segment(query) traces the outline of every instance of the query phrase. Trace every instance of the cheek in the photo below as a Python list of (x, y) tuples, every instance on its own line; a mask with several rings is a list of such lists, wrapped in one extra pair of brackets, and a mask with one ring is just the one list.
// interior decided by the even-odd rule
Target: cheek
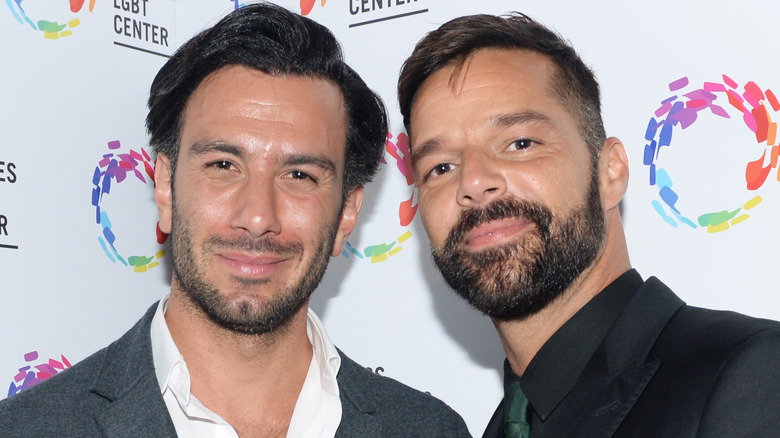
[(431, 191), (421, 190), (418, 192), (419, 198), (419, 210), (421, 219), (431, 242), (434, 246), (438, 247), (442, 246), (449, 232), (457, 221), (457, 217), (461, 208), (457, 205), (455, 195), (453, 194), (446, 195), (443, 191)]
[(175, 200), (179, 221), (187, 221), (190, 225), (190, 229), (193, 234), (206, 234), (223, 232), (230, 227), (230, 218), (235, 209), (235, 192), (220, 190), (210, 190), (206, 185), (197, 185), (198, 190), (188, 190), (184, 187), (176, 191)]
[(235, 193), (222, 191), (214, 193), (201, 193), (195, 200), (191, 210), (194, 216), (206, 221), (214, 221), (228, 218), (235, 209), (236, 198)]
[(306, 232), (308, 237), (318, 235), (321, 228), (327, 224), (330, 224), (336, 216), (338, 205), (323, 197), (314, 196), (301, 198), (285, 199), (277, 204), (277, 214), (284, 228), (297, 232)]
[(523, 175), (524, 189), (528, 200), (542, 204), (550, 208), (554, 215), (568, 212), (581, 205), (590, 184), (590, 178), (587, 169), (581, 169), (568, 163), (564, 166), (551, 164), (538, 167), (535, 172)]
[(544, 204), (551, 205), (557, 202), (573, 190), (578, 190), (574, 182), (577, 178), (571, 172), (552, 162), (540, 162), (533, 166), (526, 165), (509, 168), (505, 173), (505, 179), (508, 193), (521, 199)]

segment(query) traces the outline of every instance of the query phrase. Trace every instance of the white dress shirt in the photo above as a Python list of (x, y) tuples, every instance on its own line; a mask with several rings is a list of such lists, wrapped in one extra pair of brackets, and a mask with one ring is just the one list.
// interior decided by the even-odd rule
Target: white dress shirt
[[(167, 307), (169, 295), (166, 295), (160, 302), (151, 324), (151, 337), (154, 366), (160, 389), (178, 435), (182, 437), (223, 437), (238, 438), (237, 432), (226, 421), (203, 405), (191, 392), (190, 376), (185, 362), (172, 338), (164, 317)], [(297, 400), (286, 437), (333, 437), (340, 423), (342, 413), (336, 376), (340, 367), (341, 358), (324, 329), (320, 320), (312, 310), (308, 308), (307, 319), (307, 334), (313, 349), (312, 359), (302, 388)], [(242, 364), (236, 364), (236, 371), (240, 370)]]

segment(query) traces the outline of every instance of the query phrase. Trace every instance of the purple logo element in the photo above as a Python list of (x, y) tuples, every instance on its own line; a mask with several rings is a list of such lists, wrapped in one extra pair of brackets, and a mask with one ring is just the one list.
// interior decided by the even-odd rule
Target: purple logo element
[[(154, 165), (150, 156), (142, 147), (138, 151), (130, 149), (128, 153), (119, 153), (111, 152), (103, 155), (94, 170), (92, 181), (93, 185), (91, 202), (95, 209), (95, 220), (100, 229), (98, 241), (106, 255), (113, 263), (120, 263), (125, 266), (130, 267), (136, 272), (145, 272), (160, 265), (159, 260), (166, 254), (165, 249), (158, 247), (153, 254), (133, 254), (129, 256), (123, 256), (117, 248), (117, 237), (114, 232), (108, 211), (103, 207), (103, 199), (110, 194), (112, 185), (119, 184), (127, 180), (138, 180), (145, 184), (154, 184)], [(168, 236), (161, 231), (158, 222), (156, 231), (157, 237), (157, 242), (160, 246), (166, 241)], [(121, 148), (119, 140), (108, 142), (108, 150), (115, 151)]]
[[(61, 361), (54, 359), (50, 359), (46, 362), (42, 362), (35, 365), (29, 364), (20, 368), (18, 373), (14, 378), (10, 385), (7, 396), (12, 396), (33, 386), (57, 374), (67, 368), (71, 367), (70, 362), (66, 359), (64, 355), (61, 355)], [(33, 362), (38, 360), (39, 355), (37, 351), (33, 351), (24, 355), (24, 360), (29, 363)]]
[[(658, 198), (652, 202), (653, 209), (670, 225), (676, 228), (683, 224), (694, 229), (699, 228), (711, 233), (721, 232), (748, 219), (748, 212), (762, 202), (762, 197), (755, 193), (769, 178), (771, 172), (778, 168), (778, 159), (780, 148), (777, 123), (771, 118), (780, 111), (780, 102), (770, 89), (763, 89), (751, 80), (742, 86), (726, 75), (722, 75), (722, 82), (705, 82), (700, 86), (689, 87), (689, 79), (684, 77), (669, 83), (669, 90), (675, 94), (663, 100), (650, 119), (646, 130), (643, 163), (649, 169), (649, 185), (658, 189)], [(674, 131), (688, 129), (701, 117), (716, 117), (720, 120), (732, 119), (732, 115), (741, 120), (745, 127), (754, 134), (756, 143), (762, 146), (760, 156), (744, 165), (745, 177), (741, 184), (746, 188), (745, 201), (737, 205), (729, 205), (725, 208), (693, 213), (683, 202), (670, 173), (663, 164), (664, 151), (671, 149)]]

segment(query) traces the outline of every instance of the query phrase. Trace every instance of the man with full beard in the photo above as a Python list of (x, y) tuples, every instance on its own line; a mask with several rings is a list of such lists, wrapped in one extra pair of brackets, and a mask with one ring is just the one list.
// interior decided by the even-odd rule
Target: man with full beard
[(398, 87), (401, 110), (411, 139), (412, 162), (419, 194), (419, 210), (432, 246), (433, 259), (448, 284), (474, 307), (492, 318), (507, 355), (504, 367), (505, 396), (487, 427), (485, 437), (647, 436), (651, 437), (776, 436), (780, 427), (780, 323), (687, 306), (655, 277), (644, 281), (630, 264), (618, 206), (629, 182), (625, 148), (617, 138), (606, 138), (601, 118), (598, 83), (571, 46), (553, 32), (520, 13), (502, 17), (480, 15), (459, 18), (446, 23), (419, 42), (402, 69)]
[(463, 420), (442, 402), (359, 366), (334, 347), (316, 315), (308, 309), (308, 299), (324, 273), (330, 255), (338, 255), (356, 223), (365, 184), (372, 178), (383, 152), (387, 126), (384, 104), (345, 63), (335, 37), (324, 27), (275, 5), (257, 4), (238, 9), (179, 49), (158, 73), (151, 87), (147, 124), (156, 153), (155, 194), (162, 231), (171, 233), (173, 273), (170, 294), (157, 304), (120, 340), (41, 384), (0, 403), (0, 435), (4, 437), (180, 436), (223, 437), (352, 437), (469, 436)]

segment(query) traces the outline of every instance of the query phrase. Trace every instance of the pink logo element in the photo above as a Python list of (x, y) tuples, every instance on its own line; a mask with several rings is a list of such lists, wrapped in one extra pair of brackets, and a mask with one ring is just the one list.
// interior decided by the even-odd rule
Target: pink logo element
[[(396, 143), (392, 143), (393, 135), (389, 132), (387, 138), (385, 146), (386, 151), (396, 160), (396, 164), (401, 174), (405, 176), (407, 185), (412, 186), (415, 182), (411, 164), (410, 143), (407, 134), (402, 132), (397, 137)], [(401, 226), (407, 227), (412, 221), (417, 211), (418, 206), (413, 202), (415, 193), (413, 190), (410, 198), (399, 205), (399, 218)], [(382, 163), (388, 164), (383, 158)]]
[[(57, 374), (67, 368), (71, 367), (70, 362), (66, 359), (64, 355), (61, 355), (61, 361), (54, 359), (50, 359), (46, 362), (42, 362), (36, 365), (27, 365), (20, 368), (18, 373), (14, 378), (9, 387), (8, 396), (12, 396), (37, 384)], [(24, 355), (24, 360), (29, 363), (38, 360), (39, 355), (37, 351), (33, 351)], [(34, 367), (37, 371), (33, 370)]]
[[(407, 134), (402, 132), (397, 137), (393, 143), (394, 136), (388, 132), (385, 147), (386, 152), (395, 160), (398, 171), (405, 177), (407, 186), (412, 190), (409, 199), (401, 202), (398, 211), (401, 234), (393, 241), (367, 245), (360, 251), (347, 242), (342, 252), (343, 256), (348, 257), (355, 256), (361, 259), (367, 259), (374, 263), (381, 262), (398, 253), (404, 248), (400, 246), (412, 236), (411, 230), (407, 229), (416, 215), (418, 207), (415, 201), (414, 177), (411, 164), (410, 143)], [(381, 158), (381, 164), (390, 165), (386, 159)]]
[[(780, 144), (778, 133), (778, 123), (771, 118), (780, 112), (780, 102), (770, 89), (763, 89), (750, 80), (741, 87), (737, 82), (723, 73), (721, 82), (704, 82), (702, 86), (694, 86), (688, 89), (689, 81), (686, 76), (669, 83), (669, 90), (675, 94), (663, 100), (650, 119), (645, 135), (646, 144), (644, 151), (643, 164), (649, 168), (649, 183), (658, 189), (658, 199), (652, 201), (653, 208), (668, 224), (676, 228), (683, 224), (695, 229), (700, 227), (710, 233), (724, 231), (750, 218), (748, 211), (762, 202), (762, 197), (754, 193), (764, 185), (772, 171), (779, 168)], [(757, 143), (763, 145), (760, 158), (747, 162), (744, 175), (745, 195), (748, 199), (740, 205), (730, 205), (725, 209), (707, 210), (694, 216), (674, 185), (671, 173), (662, 162), (671, 146), (674, 133), (689, 128), (701, 117), (717, 116), (721, 119), (732, 119), (729, 111), (738, 117), (754, 135)], [(702, 156), (710, 159), (714, 154), (704, 149)], [(780, 171), (776, 179), (780, 182)]]

